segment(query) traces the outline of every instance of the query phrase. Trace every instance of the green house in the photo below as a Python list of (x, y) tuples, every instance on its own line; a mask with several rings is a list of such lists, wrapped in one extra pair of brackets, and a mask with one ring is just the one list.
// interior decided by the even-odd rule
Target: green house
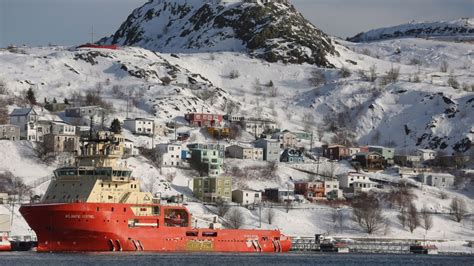
[(215, 144), (193, 144), (188, 146), (191, 156), (190, 160), (190, 164), (192, 168), (197, 170), (201, 175), (218, 176), (222, 173), (222, 167), (224, 159), (225, 148), (223, 145)]
[(198, 177), (194, 178), (193, 183), (193, 192), (194, 196), (204, 202), (214, 202), (223, 201), (230, 202), (232, 197), (232, 178), (227, 176), (223, 176), (215, 177), (210, 176), (208, 177)]

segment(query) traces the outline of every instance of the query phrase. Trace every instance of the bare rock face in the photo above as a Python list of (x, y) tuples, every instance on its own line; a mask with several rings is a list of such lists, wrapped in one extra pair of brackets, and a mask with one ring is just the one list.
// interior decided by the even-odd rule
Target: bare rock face
[(135, 46), (161, 52), (187, 53), (194, 52), (227, 51), (246, 52), (253, 56), (271, 62), (279, 61), (298, 64), (307, 63), (325, 67), (333, 67), (326, 57), (330, 55), (338, 55), (330, 38), (304, 18), (292, 5), (285, 0), (257, 0), (235, 1), (224, 0), (206, 1), (190, 1), (180, 0), (174, 1), (154, 0), (133, 11), (117, 31), (112, 36), (103, 38), (99, 42), (103, 44), (113, 44)]

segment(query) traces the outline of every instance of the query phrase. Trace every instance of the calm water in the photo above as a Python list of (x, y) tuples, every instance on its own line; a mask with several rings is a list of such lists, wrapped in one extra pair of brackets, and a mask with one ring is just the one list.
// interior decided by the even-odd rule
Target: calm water
[(80, 253), (54, 254), (50, 253), (42, 254), (31, 252), (12, 252), (10, 253), (0, 253), (0, 265), (118, 265), (129, 265), (136, 264), (136, 266), (149, 265), (220, 265), (224, 266), (235, 265), (243, 266), (248, 265), (256, 266), (265, 265), (388, 265), (450, 265), (454, 266), (465, 265), (474, 265), (474, 256), (412, 255), (337, 254), (272, 254), (268, 255), (256, 254), (230, 254), (174, 253), (170, 254), (148, 253)]

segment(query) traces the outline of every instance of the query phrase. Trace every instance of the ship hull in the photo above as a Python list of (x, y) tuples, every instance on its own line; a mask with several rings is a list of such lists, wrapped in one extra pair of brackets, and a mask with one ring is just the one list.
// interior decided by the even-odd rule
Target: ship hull
[[(291, 240), (276, 230), (215, 229), (217, 230), (182, 227), (165, 226), (159, 216), (135, 216), (131, 210), (131, 204), (93, 203), (65, 203), (63, 204), (37, 204), (21, 206), (20, 211), (27, 222), (37, 235), (38, 241), (37, 251), (44, 252), (109, 251), (143, 251), (166, 252), (196, 251), (207, 252), (288, 252), (291, 246)], [(130, 227), (129, 220), (138, 219), (143, 227)]]

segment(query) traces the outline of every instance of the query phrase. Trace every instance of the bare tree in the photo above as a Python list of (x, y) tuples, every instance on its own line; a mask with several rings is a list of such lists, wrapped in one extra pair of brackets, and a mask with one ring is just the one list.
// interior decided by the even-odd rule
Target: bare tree
[(314, 117), (312, 113), (308, 112), (307, 112), (303, 115), (302, 120), (302, 121), (304, 125), (304, 129), (306, 132), (310, 132), (312, 127), (314, 126)]
[(3, 101), (5, 100), (0, 99), (0, 125), (3, 124), (8, 124), (9, 120), (8, 108), (7, 107), (7, 102)]
[(310, 86), (316, 87), (320, 87), (322, 85), (326, 83), (326, 78), (324, 74), (324, 71), (320, 69), (313, 69), (315, 70), (311, 71), (311, 76), (308, 81), (309, 81)]
[(464, 200), (461, 199), (456, 197), (457, 198), (453, 198), (451, 203), (450, 206), (451, 215), (455, 221), (460, 222), (463, 220), (467, 212), (467, 208)]
[(231, 79), (236, 79), (241, 76), (240, 75), (240, 74), (238, 70), (232, 70), (231, 72), (230, 70), (229, 77)]
[(245, 219), (240, 210), (236, 208), (233, 208), (227, 215), (228, 225), (230, 228), (237, 229), (241, 227), (245, 222)]
[(450, 74), (447, 82), (448, 86), (452, 87), (454, 89), (458, 89), (460, 88), (460, 84), (459, 83), (454, 76), (455, 75), (451, 72)]
[(412, 232), (413, 234), (414, 229), (416, 229), (420, 224), (420, 222), (417, 209), (415, 205), (412, 203), (411, 203), (408, 208), (407, 225), (411, 233)]
[(368, 81), (373, 82), (377, 79), (377, 75), (376, 68), (375, 64), (370, 67), (369, 72)]
[(223, 217), (226, 215), (230, 208), (228, 204), (224, 201), (218, 201), (217, 204), (217, 212), (218, 216)]
[(426, 207), (423, 207), (421, 211), (421, 226), (426, 230), (426, 234), (433, 226), (433, 222), (432, 215)]
[(354, 220), (356, 220), (362, 229), (369, 234), (375, 233), (383, 227), (384, 223), (384, 218), (382, 214), (382, 209), (380, 204), (378, 200), (375, 196), (364, 193), (354, 198), (353, 205), (353, 212)]
[(345, 66), (344, 66), (340, 69), (340, 73), (341, 77), (346, 78), (350, 77), (351, 75), (351, 71)]
[(6, 83), (3, 79), (0, 79), (0, 95), (7, 95), (9, 94), (9, 90)]
[(402, 226), (402, 228), (405, 228), (407, 223), (407, 218), (408, 214), (407, 213), (406, 208), (401, 208), (398, 215), (397, 214), (397, 218)]
[(449, 65), (447, 61), (442, 61), (440, 65), (440, 71), (446, 73), (448, 71)]
[(275, 212), (274, 209), (270, 208), (268, 209), (267, 209), (265, 213), (265, 217), (267, 221), (269, 224), (273, 224), (275, 216)]

